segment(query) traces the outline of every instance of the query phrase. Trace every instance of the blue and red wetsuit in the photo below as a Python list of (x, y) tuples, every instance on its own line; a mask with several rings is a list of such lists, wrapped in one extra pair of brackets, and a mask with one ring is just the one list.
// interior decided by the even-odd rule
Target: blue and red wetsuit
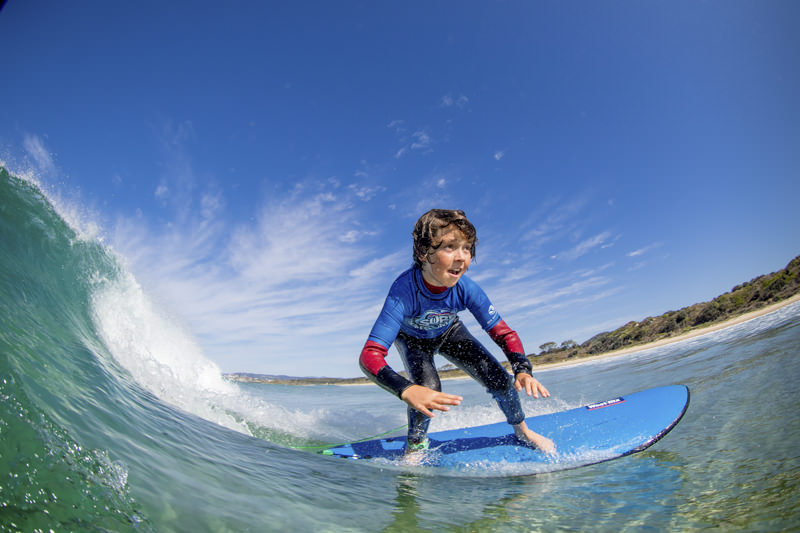
[[(514, 380), (480, 342), (473, 337), (457, 316), (458, 312), (469, 309), (480, 325), (501, 348), (510, 362), (515, 375), (522, 372), (530, 374), (532, 367), (525, 354), (519, 337), (501, 318), (482, 289), (467, 276), (462, 276), (453, 288), (434, 288), (425, 282), (420, 268), (415, 266), (400, 275), (393, 284), (360, 356), (360, 366), (363, 372), (378, 385), (399, 397), (411, 385), (416, 384), (440, 391), (441, 385), (433, 360), (435, 353), (440, 354), (482, 384), (498, 403), (510, 424), (518, 424), (524, 420), (519, 398), (513, 386)], [(430, 419), (409, 406), (409, 442), (416, 443), (424, 441)], [(389, 347), (394, 343), (402, 359), (409, 378), (404, 377), (393, 370), (385, 361)]]

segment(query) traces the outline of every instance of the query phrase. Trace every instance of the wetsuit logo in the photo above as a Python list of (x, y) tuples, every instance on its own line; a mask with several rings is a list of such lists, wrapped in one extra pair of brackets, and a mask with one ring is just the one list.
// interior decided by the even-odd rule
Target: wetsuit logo
[(450, 324), (456, 315), (455, 312), (447, 310), (442, 310), (440, 311), (429, 311), (419, 317), (409, 319), (409, 324), (414, 328), (427, 331), (434, 330), (446, 327)]

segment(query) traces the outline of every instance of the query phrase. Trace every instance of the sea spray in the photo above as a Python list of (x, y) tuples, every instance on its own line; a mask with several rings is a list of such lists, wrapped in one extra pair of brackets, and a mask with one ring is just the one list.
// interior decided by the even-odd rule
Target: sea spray
[(247, 431), (246, 427), (232, 418), (218, 403), (218, 399), (239, 393), (236, 386), (223, 380), (219, 368), (212, 362), (204, 357), (200, 348), (187, 333), (164, 313), (154, 307), (132, 275), (123, 271), (118, 278), (101, 283), (92, 296), (93, 317), (100, 337), (116, 361), (130, 373), (134, 380), (163, 400), (192, 413), (224, 426), (241, 431)]

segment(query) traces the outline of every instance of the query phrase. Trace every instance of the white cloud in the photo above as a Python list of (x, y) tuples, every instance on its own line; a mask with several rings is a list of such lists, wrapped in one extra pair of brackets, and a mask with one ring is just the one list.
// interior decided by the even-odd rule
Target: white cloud
[(637, 257), (643, 255), (651, 250), (658, 248), (664, 244), (661, 242), (654, 242), (654, 243), (628, 253), (627, 256), (630, 257)]
[(224, 205), (224, 199), (221, 193), (211, 194), (210, 192), (202, 195), (201, 204), (201, 214), (204, 219), (210, 219), (223, 209)]
[(341, 242), (350, 244), (355, 243), (361, 240), (366, 237), (374, 236), (378, 233), (373, 231), (368, 231), (350, 230), (343, 234), (339, 239)]
[(611, 287), (611, 277), (598, 275), (576, 277), (571, 274), (561, 272), (548, 276), (536, 271), (525, 277), (519, 277), (512, 281), (507, 277), (499, 280), (495, 283), (483, 283), (484, 288), (502, 316), (509, 318), (509, 324), (530, 324), (530, 329), (534, 331), (542, 316), (546, 316), (559, 309), (570, 308), (601, 300), (620, 291), (619, 287)]
[(469, 103), (469, 99), (464, 94), (454, 97), (450, 92), (441, 98), (440, 102), (441, 106), (447, 108), (452, 107), (456, 107), (463, 108)]
[[(558, 239), (573, 230), (579, 223), (577, 217), (586, 205), (588, 201), (585, 196), (578, 196), (562, 203), (559, 198), (549, 198), (542, 203), (521, 226), (523, 233), (521, 237), (522, 241), (533, 241), (536, 246), (541, 246), (550, 241)], [(533, 225), (533, 229), (526, 229)]]
[(365, 286), (375, 278), (380, 275), (396, 275), (402, 270), (402, 266), (404, 261), (411, 265), (411, 245), (409, 249), (395, 252), (387, 256), (370, 260), (366, 264), (360, 265), (349, 272), (350, 276), (357, 279), (359, 283)]
[[(247, 371), (319, 376), (320, 372), (307, 362), (324, 354), (339, 362), (328, 366), (340, 368), (338, 375), (357, 375), (356, 357), (392, 279), (410, 263), (397, 254), (374, 260), (374, 239), (380, 229), (359, 227), (364, 216), (358, 211), (357, 191), (341, 188), (342, 196), (324, 188), (329, 185), (305, 183), (280, 198), (268, 199), (257, 214), (255, 223), (233, 227), (212, 215), (225, 206), (222, 197), (206, 193), (202, 201), (205, 211), (160, 227), (149, 227), (139, 219), (119, 219), (112, 240), (150, 292), (177, 315), (183, 317), (206, 351), (226, 371)], [(353, 368), (342, 367), (342, 358), (353, 356)]]
[(421, 150), (428, 149), (431, 144), (431, 139), (427, 132), (421, 130), (416, 132), (412, 135), (415, 140), (411, 143), (410, 148), (414, 150)]
[(395, 153), (395, 158), (398, 159), (402, 157), (410, 151), (408, 150), (421, 151), (426, 154), (432, 152), (432, 140), (429, 134), (424, 130), (417, 130), (412, 134), (410, 139), (406, 136), (400, 141), (404, 144)]
[(167, 185), (163, 182), (155, 189), (154, 195), (158, 200), (164, 201), (168, 198), (169, 194), (169, 189)]
[(23, 143), (24, 148), (28, 154), (32, 157), (35, 163), (41, 172), (47, 173), (55, 170), (55, 166), (51, 155), (46, 148), (41, 138), (36, 135), (25, 135)]
[(368, 201), (375, 197), (377, 194), (386, 190), (385, 186), (361, 186), (354, 184), (347, 186), (358, 198), (364, 201)]
[(502, 159), (504, 157), (505, 153), (504, 151), (500, 150), (496, 151), (495, 150), (494, 156), (493, 154), (494, 159), (498, 161)]
[(571, 249), (559, 253), (552, 256), (553, 259), (571, 261), (576, 259), (584, 255), (593, 249), (604, 244), (608, 240), (611, 235), (610, 232), (606, 231), (592, 237), (584, 240)]
[(176, 123), (172, 121), (165, 121), (157, 127), (156, 134), (162, 158), (162, 164), (163, 172), (158, 186), (154, 194), (164, 207), (174, 208), (180, 219), (189, 219), (196, 208), (195, 189), (197, 185), (197, 181), (189, 152), (189, 149), (196, 136), (192, 121), (185, 121)]

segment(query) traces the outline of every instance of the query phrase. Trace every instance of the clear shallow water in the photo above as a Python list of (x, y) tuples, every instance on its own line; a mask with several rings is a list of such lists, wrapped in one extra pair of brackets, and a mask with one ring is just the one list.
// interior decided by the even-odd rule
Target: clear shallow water
[[(35, 187), (2, 173), (0, 177), (0, 475), (0, 530), (149, 531), (388, 531), (676, 530), (697, 529), (780, 531), (800, 528), (800, 416), (797, 411), (800, 343), (800, 304), (796, 304), (759, 319), (682, 343), (624, 356), (538, 373), (554, 397), (543, 401), (524, 400), (528, 415), (556, 411), (655, 386), (681, 382), (691, 388), (692, 402), (682, 422), (660, 442), (641, 454), (575, 470), (533, 475), (486, 471), (460, 472), (346, 461), (286, 447), (344, 442), (381, 433), (404, 424), (404, 405), (377, 387), (235, 385), (224, 381), (188, 335), (155, 308), (133, 278), (103, 246), (74, 232)], [(463, 405), (433, 422), (433, 431), (502, 420), (491, 399), (470, 380), (445, 381), (445, 389), (465, 396)]]

